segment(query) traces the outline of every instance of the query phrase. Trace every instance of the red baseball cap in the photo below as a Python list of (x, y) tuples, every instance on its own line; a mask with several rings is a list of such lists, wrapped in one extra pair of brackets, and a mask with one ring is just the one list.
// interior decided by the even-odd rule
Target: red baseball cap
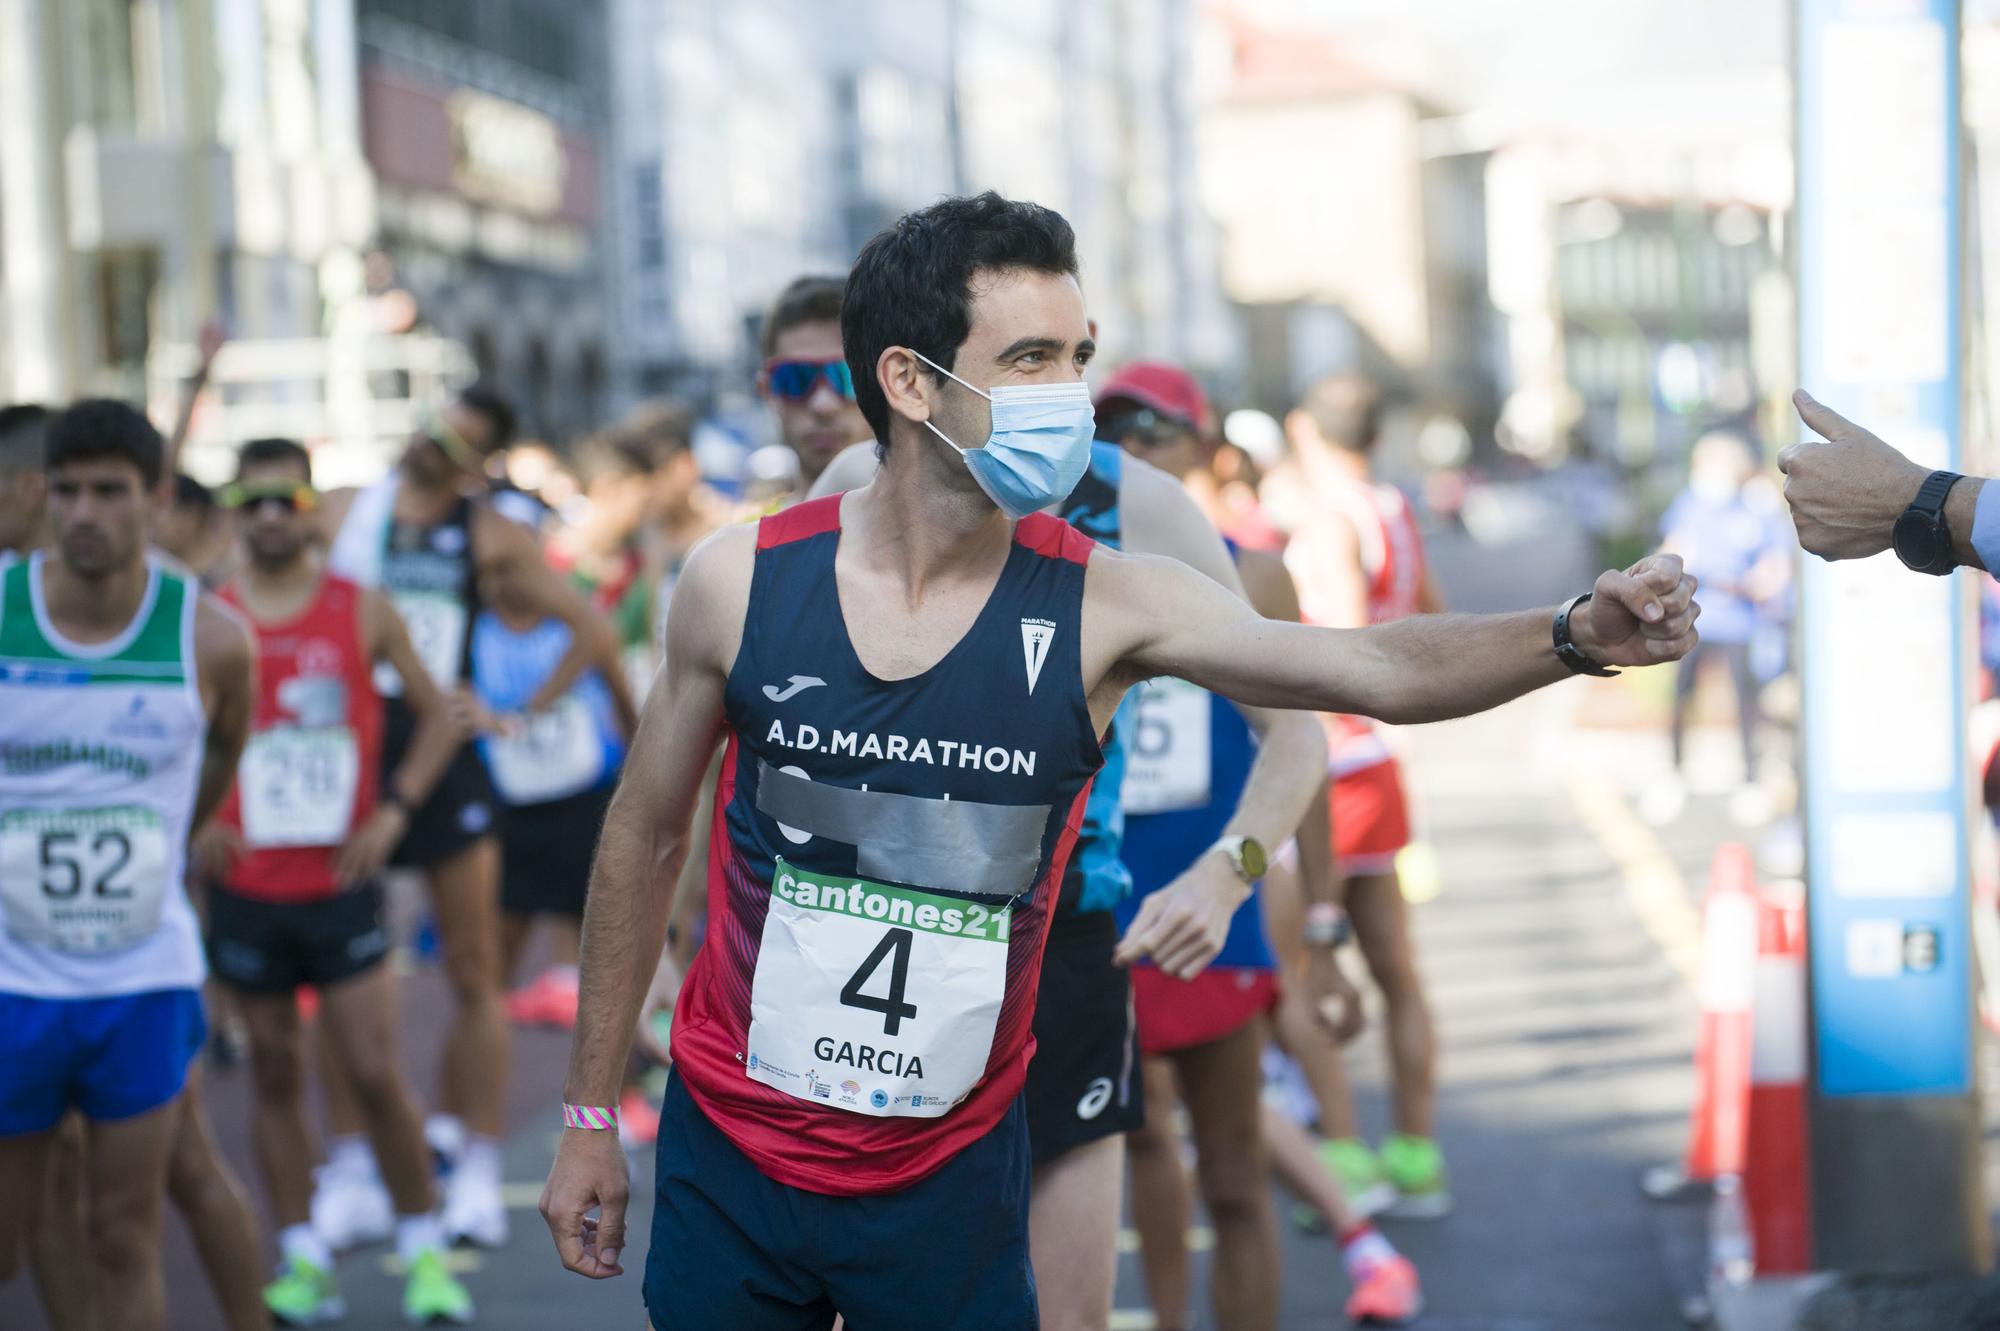
[(1213, 432), (1214, 424), (1210, 404), (1199, 382), (1186, 370), (1166, 363), (1139, 361), (1125, 364), (1098, 387), (1094, 400), (1099, 407), (1112, 400), (1129, 401), (1189, 425), (1204, 434)]

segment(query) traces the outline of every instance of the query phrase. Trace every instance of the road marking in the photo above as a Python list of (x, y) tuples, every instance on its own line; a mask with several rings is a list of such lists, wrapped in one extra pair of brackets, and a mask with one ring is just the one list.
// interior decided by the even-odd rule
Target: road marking
[(502, 1183), (501, 1192), (503, 1203), (509, 1210), (533, 1210), (538, 1209), (540, 1198), (545, 1184), (541, 1182)]
[[(448, 1248), (441, 1253), (443, 1263), (447, 1270), (456, 1275), (465, 1275), (479, 1271), (483, 1266), (483, 1257), (478, 1250), (470, 1248)], [(398, 1255), (393, 1250), (383, 1253), (378, 1260), (378, 1265), (383, 1272), (391, 1277), (402, 1278), (406, 1273), (406, 1268)]]
[(1690, 990), (1698, 986), (1701, 930), (1699, 913), (1689, 899), (1686, 882), (1654, 831), (1637, 814), (1609, 778), (1602, 773), (1578, 771), (1571, 774), (1568, 790), (1583, 822), (1618, 867), (1626, 895), (1643, 927)]
[[(1158, 1323), (1154, 1312), (1149, 1308), (1113, 1308), (1107, 1325), (1107, 1331), (1157, 1331)], [(1186, 1240), (1189, 1252), (1208, 1252), (1214, 1248), (1215, 1236), (1213, 1229), (1207, 1226), (1198, 1225), (1188, 1228)], [(1139, 1252), (1140, 1243), (1137, 1231), (1130, 1227), (1122, 1227), (1118, 1236), (1117, 1248), (1120, 1254), (1130, 1255)]]

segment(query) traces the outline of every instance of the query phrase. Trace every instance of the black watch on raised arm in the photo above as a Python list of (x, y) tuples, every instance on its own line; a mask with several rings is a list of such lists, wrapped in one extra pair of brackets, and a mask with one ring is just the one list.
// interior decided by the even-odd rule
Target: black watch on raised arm
[(1552, 625), (1553, 648), (1560, 661), (1573, 673), (1601, 677), (1617, 676), (1619, 671), (1600, 664), (1587, 655), (1572, 639), (1570, 622), (1574, 612), (1592, 599), (1592, 593), (1586, 592), (1567, 603), (1556, 612)]
[(1939, 469), (1930, 473), (1907, 508), (1897, 519), (1892, 530), (1892, 542), (1895, 553), (1907, 567), (1918, 572), (1941, 576), (1957, 566), (1951, 536), (1944, 519), (1943, 509), (1947, 494), (1963, 476)]

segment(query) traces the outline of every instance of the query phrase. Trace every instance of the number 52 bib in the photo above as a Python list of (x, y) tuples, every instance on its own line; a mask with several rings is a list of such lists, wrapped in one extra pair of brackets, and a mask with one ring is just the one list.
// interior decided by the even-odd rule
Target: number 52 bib
[(14, 810), (0, 817), (0, 898), (9, 932), (22, 940), (81, 955), (115, 951), (142, 941), (158, 926), (168, 888), (167, 847), (161, 818), (149, 809), (123, 806), (88, 810)]
[(986, 1070), (1005, 986), (1012, 914), (967, 899), (805, 871), (781, 861), (777, 865), (752, 988), (751, 1019), (745, 1056), (746, 1076), (789, 1094), (871, 1116), (941, 1117), (974, 1089)]

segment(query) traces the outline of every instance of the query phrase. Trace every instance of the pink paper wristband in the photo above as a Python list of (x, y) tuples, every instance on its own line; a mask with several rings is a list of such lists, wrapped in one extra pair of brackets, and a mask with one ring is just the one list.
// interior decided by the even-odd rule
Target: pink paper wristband
[(584, 1129), (614, 1129), (618, 1128), (619, 1114), (618, 1108), (580, 1106), (565, 1103), (563, 1107), (563, 1119), (565, 1127)]

